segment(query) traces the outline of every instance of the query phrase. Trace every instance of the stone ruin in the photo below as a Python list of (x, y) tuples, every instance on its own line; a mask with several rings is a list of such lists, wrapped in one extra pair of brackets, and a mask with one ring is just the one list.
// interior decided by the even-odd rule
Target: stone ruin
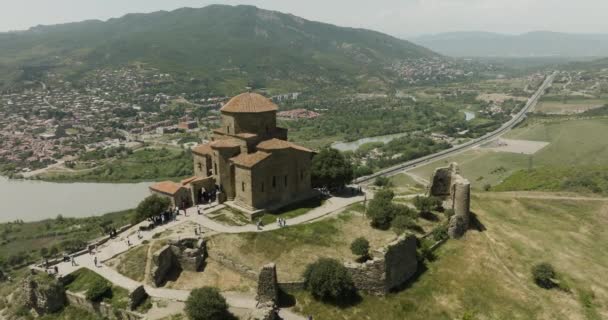
[(143, 285), (141, 285), (129, 292), (129, 308), (130, 310), (134, 310), (149, 297)]
[(276, 265), (274, 263), (270, 263), (262, 267), (262, 268), (259, 274), (256, 301), (257, 301), (256, 308), (249, 314), (248, 319), (251, 320), (279, 320), (281, 319), (278, 314), (279, 292), (279, 287), (277, 277)]
[(460, 175), (459, 169), (457, 163), (452, 163), (447, 167), (437, 168), (431, 178), (431, 184), (429, 188), (429, 196), (439, 197), (445, 200), (447, 207), (453, 209), (455, 215), (450, 218), (448, 229), (448, 233), (451, 238), (461, 238), (469, 227), (470, 215), (470, 182)]
[(67, 301), (63, 285), (54, 279), (50, 279), (43, 281), (38, 279), (34, 276), (30, 276), (21, 282), (21, 290), (23, 299), (22, 303), (26, 306), (36, 311), (40, 315), (56, 312), (60, 310), (66, 305)]
[(168, 275), (172, 272), (179, 270), (184, 270), (197, 272), (202, 270), (207, 255), (206, 244), (204, 239), (190, 238), (180, 240), (171, 242), (154, 253), (152, 259), (153, 264), (151, 274), (154, 284), (158, 287), (164, 284)]
[(406, 283), (417, 271), (418, 263), (416, 252), (417, 246), (417, 240), (415, 236), (411, 234), (404, 234), (383, 248), (379, 249), (375, 251), (374, 258), (363, 263), (346, 262), (345, 266), (349, 272), (354, 283), (357, 289), (374, 295), (382, 296)]

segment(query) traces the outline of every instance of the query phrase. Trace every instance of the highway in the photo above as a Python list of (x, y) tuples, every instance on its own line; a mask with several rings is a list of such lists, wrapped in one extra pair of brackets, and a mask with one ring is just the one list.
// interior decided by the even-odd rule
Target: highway
[(439, 152), (434, 154), (429, 155), (387, 168), (368, 176), (357, 178), (353, 182), (357, 184), (365, 184), (370, 182), (380, 176), (391, 176), (404, 171), (449, 157), (458, 154), (489, 142), (501, 136), (509, 131), (526, 118), (526, 114), (533, 110), (539, 100), (544, 94), (546, 90), (552, 83), (557, 73), (557, 71), (547, 77), (543, 83), (531, 98), (527, 102), (523, 109), (511, 119), (496, 130), (481, 137)]

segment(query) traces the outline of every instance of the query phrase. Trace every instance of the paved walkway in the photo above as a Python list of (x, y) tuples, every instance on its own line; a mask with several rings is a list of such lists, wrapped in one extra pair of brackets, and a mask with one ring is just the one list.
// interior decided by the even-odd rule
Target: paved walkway
[[(188, 209), (185, 215), (178, 216), (177, 220), (155, 228), (150, 231), (140, 232), (141, 238), (136, 235), (140, 227), (148, 222), (143, 222), (132, 227), (115, 238), (98, 247), (94, 255), (86, 254), (74, 258), (76, 265), (69, 262), (64, 262), (57, 265), (60, 275), (66, 275), (84, 267), (95, 272), (117, 286), (132, 290), (143, 284), (124, 276), (115, 270), (103, 264), (113, 258), (146, 241), (152, 240), (155, 235), (189, 222), (198, 224), (217, 233), (231, 233), (266, 232), (279, 229), (278, 224), (267, 225), (258, 230), (255, 225), (235, 226), (230, 226), (219, 223), (210, 219), (207, 214), (223, 209), (224, 205), (205, 207), (202, 215), (198, 215), (196, 207)], [(306, 223), (325, 218), (337, 211), (342, 210), (352, 204), (363, 201), (366, 196), (356, 196), (352, 197), (333, 197), (327, 200), (323, 205), (304, 214), (287, 220), (287, 227)], [(155, 288), (144, 284), (145, 290), (151, 297), (167, 299), (177, 301), (186, 301), (191, 291), (160, 288)], [(251, 295), (237, 292), (224, 292), (223, 294), (231, 308), (254, 309), (256, 304), (255, 297)], [(286, 320), (305, 320), (305, 318), (288, 310), (282, 309), (279, 314)], [(96, 256), (98, 260), (98, 267), (93, 263)]]

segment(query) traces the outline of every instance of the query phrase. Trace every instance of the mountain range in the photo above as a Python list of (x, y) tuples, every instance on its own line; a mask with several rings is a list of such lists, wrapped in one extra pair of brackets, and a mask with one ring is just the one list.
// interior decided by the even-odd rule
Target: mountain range
[(445, 55), (457, 57), (604, 57), (608, 56), (608, 34), (575, 34), (540, 31), (513, 35), (485, 32), (452, 32), (421, 36), (410, 39), (415, 43)]
[(143, 63), (167, 71), (187, 72), (194, 75), (221, 76), (221, 70), (235, 70), (251, 79), (257, 76), (280, 78), (288, 75), (293, 79), (300, 77), (330, 77), (346, 75), (371, 74), (382, 71), (392, 60), (438, 56), (435, 52), (409, 42), (372, 30), (348, 28), (307, 20), (293, 15), (246, 6), (213, 5), (202, 8), (183, 8), (169, 12), (163, 11), (147, 14), (131, 14), (106, 21), (95, 20), (49, 26), (37, 26), (26, 31), (0, 33), (0, 70), (17, 66), (48, 65), (86, 68), (121, 65), (136, 62)]

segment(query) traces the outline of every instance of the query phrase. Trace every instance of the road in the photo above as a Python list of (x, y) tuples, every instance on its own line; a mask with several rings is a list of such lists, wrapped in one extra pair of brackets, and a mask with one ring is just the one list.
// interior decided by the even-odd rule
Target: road
[(491, 141), (505, 134), (526, 118), (526, 114), (533, 109), (546, 90), (552, 83), (557, 74), (557, 71), (547, 77), (543, 83), (531, 98), (527, 102), (523, 109), (511, 119), (496, 130), (481, 137), (445, 150), (397, 165), (380, 171), (374, 174), (356, 179), (353, 183), (360, 184), (365, 184), (370, 182), (380, 176), (391, 176), (403, 171), (411, 169), (420, 165), (431, 163), (463, 152)]

